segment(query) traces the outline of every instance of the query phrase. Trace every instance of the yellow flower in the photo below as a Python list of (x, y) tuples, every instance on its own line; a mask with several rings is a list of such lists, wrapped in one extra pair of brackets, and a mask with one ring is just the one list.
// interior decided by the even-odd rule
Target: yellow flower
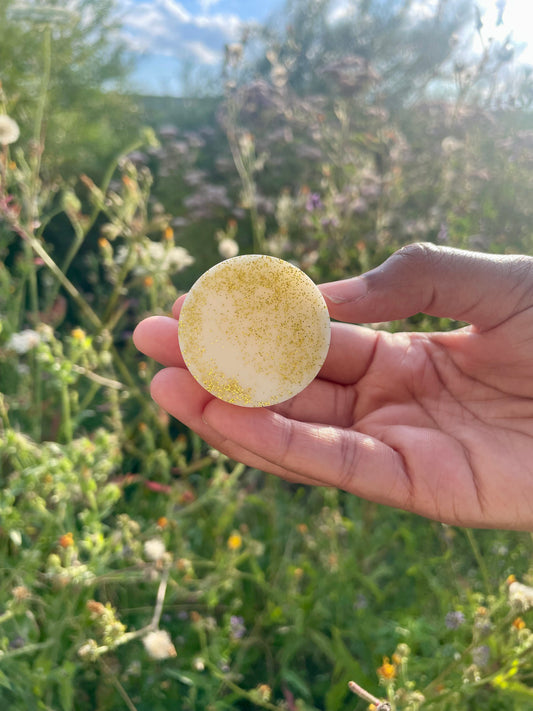
[(391, 680), (395, 678), (396, 674), (396, 666), (390, 663), (389, 657), (384, 657), (382, 666), (377, 669), (378, 675), (383, 679), (387, 680)]
[(174, 236), (174, 232), (172, 227), (171, 226), (167, 226), (164, 231), (163, 235), (165, 240), (169, 241), (172, 240)]
[(145, 287), (148, 288), (152, 287), (154, 283), (154, 280), (152, 276), (149, 275), (144, 278), (144, 282), (143, 282)]
[(168, 524), (168, 519), (164, 516), (162, 516), (158, 518), (157, 523), (158, 527), (163, 528), (165, 528)]
[(83, 340), (86, 336), (86, 334), (84, 330), (78, 327), (74, 328), (71, 332), (71, 336), (76, 340)]
[(506, 583), (508, 586), (515, 582), (517, 582), (516, 576), (513, 574), (510, 574), (506, 580)]
[(228, 548), (233, 551), (236, 551), (240, 549), (242, 545), (242, 536), (238, 533), (233, 533), (228, 539), (227, 544)]
[(271, 689), (269, 685), (264, 683), (260, 684), (256, 687), (256, 692), (261, 700), (267, 702), (271, 699)]
[(526, 627), (526, 623), (525, 622), (521, 617), (518, 617), (513, 620), (512, 625), (515, 629), (520, 630), (524, 629)]
[(72, 547), (74, 545), (74, 541), (72, 532), (68, 532), (62, 535), (61, 535), (58, 542), (61, 547), (64, 548)]

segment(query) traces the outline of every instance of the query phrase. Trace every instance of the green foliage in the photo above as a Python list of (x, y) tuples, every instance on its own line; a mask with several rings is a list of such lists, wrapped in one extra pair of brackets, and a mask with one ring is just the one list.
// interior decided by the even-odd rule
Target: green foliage
[[(271, 77), (239, 82), (240, 67), (226, 67), (227, 91), (222, 101), (145, 102), (143, 113), (156, 130), (133, 135), (121, 158), (102, 164), (124, 125), (112, 121), (92, 134), (81, 128), (75, 146), (67, 129), (83, 101), (81, 77), (94, 103), (84, 121), (97, 109), (111, 116), (123, 99), (101, 91), (101, 80), (117, 76), (106, 44), (97, 53), (91, 38), (106, 37), (109, 3), (102, 2), (87, 44), (77, 42), (83, 27), (57, 4), (35, 25), (13, 13), (0, 27), (2, 65), (6, 110), (22, 123), (22, 139), (0, 148), (0, 568), (0, 702), (9, 709), (189, 710), (270, 709), (341, 711), (369, 706), (349, 693), (351, 679), (399, 711), (477, 709), (520, 711), (530, 703), (533, 581), (531, 537), (523, 533), (459, 530), (365, 502), (339, 492), (292, 486), (228, 460), (152, 405), (147, 388), (155, 366), (135, 353), (130, 341), (132, 326), (146, 314), (168, 314), (174, 300), (204, 269), (233, 252), (266, 251), (295, 261), (317, 281), (343, 277), (375, 266), (402, 243), (422, 239), (498, 252), (531, 252), (532, 116), (527, 107), (527, 83), (513, 107), (505, 90), (501, 105), (469, 102), (477, 91), (455, 92), (452, 101), (423, 96), (410, 111), (390, 110), (398, 80), (372, 70), (371, 62), (394, 23), (376, 12), (380, 3), (353, 4), (371, 30), (372, 49), (363, 65), (342, 56), (338, 35), (321, 23), (328, 4), (316, 2), (294, 30), (299, 45), (274, 43), (267, 59)], [(302, 61), (309, 47), (337, 62), (325, 85), (319, 62)], [(451, 324), (417, 316), (388, 329), (450, 328)], [(81, 173), (79, 181), (57, 179), (58, 166)], [(348, 93), (343, 85), (356, 67), (361, 82)], [(31, 55), (16, 42), (24, 40), (40, 49)], [(336, 33), (360, 32), (344, 23)], [(397, 19), (404, 3), (388, 8)], [(51, 66), (43, 76), (41, 55)], [(510, 574), (527, 584), (517, 589)]]
[[(63, 178), (75, 178), (82, 170), (94, 177), (100, 176), (103, 168), (138, 132), (139, 120), (136, 105), (122, 92), (129, 68), (125, 58), (124, 48), (117, 39), (116, 3), (112, 0), (77, 0), (66, 8), (64, 3), (55, 0), (36, 6), (14, 0), (0, 0), (0, 82), (8, 102), (7, 110), (20, 124), (26, 145), (39, 144), (46, 132), (47, 151), (43, 158), (43, 171), (53, 180), (60, 173)], [(47, 85), (46, 96), (42, 92), (43, 78)]]

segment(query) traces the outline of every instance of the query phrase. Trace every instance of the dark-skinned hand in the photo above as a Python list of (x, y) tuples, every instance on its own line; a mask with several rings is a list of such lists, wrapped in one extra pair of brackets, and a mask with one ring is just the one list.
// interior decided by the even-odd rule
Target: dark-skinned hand
[[(178, 341), (179, 315), (184, 296), (175, 301), (172, 317), (153, 316), (141, 322), (133, 334), (137, 349), (165, 366), (152, 380), (151, 396), (163, 408), (201, 436), (205, 441), (231, 458), (294, 482), (337, 487), (367, 499), (397, 507), (446, 523), (465, 526), (533, 530), (533, 258), (521, 256), (494, 256), (416, 243), (398, 251), (379, 267), (361, 276), (321, 285), (333, 322), (330, 351), (320, 374), (304, 391), (287, 402), (268, 408), (243, 408), (215, 399), (192, 378), (181, 357)], [(470, 324), (452, 332), (392, 333), (352, 324), (385, 322), (405, 318), (421, 312)]]

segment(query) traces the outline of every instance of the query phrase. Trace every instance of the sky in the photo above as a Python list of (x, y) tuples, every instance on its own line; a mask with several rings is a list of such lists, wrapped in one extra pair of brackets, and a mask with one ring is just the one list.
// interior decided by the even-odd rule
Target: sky
[[(135, 59), (136, 67), (133, 79), (135, 87), (143, 94), (182, 95), (187, 82), (186, 76), (199, 78), (204, 73), (214, 75), (223, 58), (225, 45), (239, 41), (243, 26), (248, 23), (262, 23), (285, 6), (285, 0), (120, 0), (124, 37)], [(521, 55), (522, 61), (533, 65), (533, 0), (507, 0), (501, 27), (496, 26), (497, 0), (479, 0), (483, 15), (485, 37), (493, 36), (499, 40), (511, 32), (514, 40), (527, 45)], [(333, 0), (333, 17), (341, 18), (347, 0)], [(438, 0), (415, 0), (414, 5), (422, 13), (431, 8)]]

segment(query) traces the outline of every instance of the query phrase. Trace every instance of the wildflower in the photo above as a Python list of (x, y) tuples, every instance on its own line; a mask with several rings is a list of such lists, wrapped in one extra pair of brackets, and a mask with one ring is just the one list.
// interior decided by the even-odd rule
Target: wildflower
[(161, 560), (164, 556), (166, 552), (166, 548), (164, 542), (159, 538), (154, 538), (147, 540), (144, 544), (144, 553), (147, 559), (153, 561), (157, 561)]
[(79, 341), (83, 340), (86, 336), (86, 334), (84, 330), (78, 327), (79, 328), (75, 328), (71, 331), (71, 335), (75, 340), (79, 340)]
[(165, 630), (154, 630), (156, 631), (149, 632), (143, 639), (144, 646), (148, 654), (154, 659), (161, 660), (177, 656), (177, 653), (169, 635)]
[(149, 241), (147, 248), (148, 254), (152, 261), (156, 263), (159, 269), (166, 271), (172, 269), (176, 271), (180, 271), (195, 262), (194, 259), (185, 248), (178, 246), (169, 249), (159, 242)]
[(0, 115), (0, 145), (6, 146), (17, 141), (20, 135), (20, 130), (18, 124), (10, 117), (4, 114), (5, 115)]
[(513, 620), (512, 625), (515, 629), (519, 631), (525, 628), (526, 627), (526, 623), (525, 622), (521, 617), (518, 617)]
[(157, 521), (157, 524), (159, 528), (165, 528), (168, 524), (168, 519), (164, 516), (160, 517), (159, 517)]
[(258, 685), (255, 690), (261, 701), (266, 702), (270, 701), (271, 695), (271, 689), (269, 685), (263, 683)]
[(87, 601), (86, 606), (87, 610), (90, 612), (92, 617), (95, 618), (101, 617), (106, 613), (106, 607), (102, 603), (91, 599)]
[(13, 597), (17, 602), (23, 601), (31, 597), (31, 592), (27, 587), (23, 585), (19, 585), (14, 587), (12, 591)]
[(181, 493), (179, 497), (179, 503), (181, 504), (185, 504), (190, 503), (194, 501), (196, 497), (194, 493), (191, 489), (187, 489)]
[(395, 678), (396, 674), (396, 665), (390, 663), (389, 657), (384, 657), (382, 666), (377, 669), (377, 673), (380, 678), (384, 680), (391, 680)]
[(447, 628), (453, 630), (457, 629), (464, 623), (465, 619), (464, 614), (460, 611), (450, 611), (445, 618), (445, 624)]
[(228, 548), (233, 551), (236, 551), (240, 549), (242, 545), (242, 539), (241, 535), (237, 533), (233, 533), (228, 539), (227, 544)]
[(149, 275), (145, 277), (143, 281), (145, 287), (148, 288), (152, 287), (154, 283), (154, 280), (152, 276), (150, 275)]
[(234, 257), (239, 254), (239, 247), (237, 242), (233, 239), (226, 237), (220, 241), (218, 246), (218, 250), (221, 256), (225, 259)]
[(472, 651), (472, 657), (473, 663), (477, 666), (481, 668), (486, 667), (490, 659), (490, 648), (486, 645), (476, 646)]
[(509, 602), (514, 608), (525, 611), (533, 607), (533, 587), (528, 586), (518, 582), (514, 581), (509, 584)]
[(163, 233), (164, 239), (168, 241), (172, 240), (174, 236), (174, 232), (172, 227), (171, 226), (167, 226), (164, 231)]
[(403, 643), (399, 643), (395, 651), (395, 655), (397, 655), (401, 660), (405, 659), (409, 656), (411, 652), (410, 648), (407, 644)]
[(90, 639), (78, 648), (78, 655), (81, 659), (89, 661), (95, 661), (98, 655), (98, 647), (97, 643), (94, 639)]
[(232, 638), (236, 640), (242, 638), (246, 632), (246, 628), (244, 624), (244, 619), (240, 616), (231, 615), (230, 620), (230, 633)]
[(452, 136), (447, 136), (442, 140), (441, 145), (441, 150), (444, 156), (448, 156), (460, 150), (464, 146), (463, 142), (456, 138)]
[(26, 353), (38, 345), (41, 339), (38, 332), (32, 329), (25, 329), (22, 331), (11, 335), (6, 345), (7, 348), (14, 351), (18, 354), (21, 355)]
[(61, 535), (58, 542), (61, 547), (65, 549), (73, 546), (74, 544), (74, 540), (72, 532), (68, 532), (62, 535)]
[(308, 212), (312, 212), (321, 208), (323, 205), (319, 194), (315, 193), (310, 193), (307, 198), (306, 203), (306, 209)]

